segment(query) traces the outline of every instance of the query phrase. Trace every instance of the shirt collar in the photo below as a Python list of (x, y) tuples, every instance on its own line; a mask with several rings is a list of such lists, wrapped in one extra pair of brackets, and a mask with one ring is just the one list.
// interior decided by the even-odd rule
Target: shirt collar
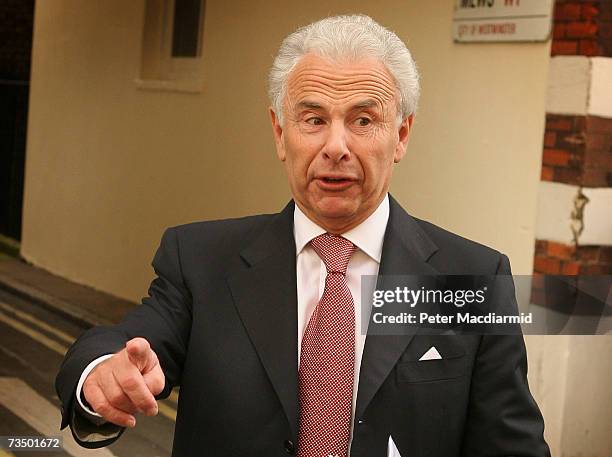
[[(356, 227), (340, 235), (350, 241), (366, 254), (380, 264), (384, 236), (389, 216), (389, 206), (388, 193), (384, 198), (377, 208), (369, 217)], [(325, 230), (307, 217), (296, 204), (294, 212), (294, 235), (296, 246), (296, 255), (299, 255), (307, 244), (315, 237), (325, 233)]]

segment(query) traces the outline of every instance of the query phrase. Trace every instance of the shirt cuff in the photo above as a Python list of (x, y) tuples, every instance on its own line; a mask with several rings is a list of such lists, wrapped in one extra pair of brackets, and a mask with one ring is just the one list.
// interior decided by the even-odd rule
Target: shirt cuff
[(90, 409), (89, 405), (85, 405), (82, 399), (82, 388), (85, 381), (87, 377), (91, 372), (97, 365), (113, 356), (115, 354), (108, 354), (103, 356), (99, 357), (91, 362), (87, 366), (84, 370), (78, 382), (76, 390), (76, 399), (78, 403), (82, 410), (93, 416), (100, 418), (102, 418), (102, 416)]

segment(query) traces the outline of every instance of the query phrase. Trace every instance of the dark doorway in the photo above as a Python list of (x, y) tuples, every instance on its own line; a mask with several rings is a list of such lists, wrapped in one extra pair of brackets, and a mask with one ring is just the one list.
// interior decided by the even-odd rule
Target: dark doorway
[(16, 240), (21, 240), (22, 209), (27, 123), (31, 52), (32, 45), (34, 10), (34, 0), (0, 0), (0, 234)]

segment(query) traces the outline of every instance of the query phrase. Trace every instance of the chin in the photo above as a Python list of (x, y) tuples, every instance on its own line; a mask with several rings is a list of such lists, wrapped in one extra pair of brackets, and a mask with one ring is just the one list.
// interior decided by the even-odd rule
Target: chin
[(326, 198), (319, 202), (313, 207), (317, 208), (317, 213), (322, 217), (329, 219), (340, 219), (353, 216), (359, 206), (357, 199), (342, 197), (332, 197), (330, 198)]

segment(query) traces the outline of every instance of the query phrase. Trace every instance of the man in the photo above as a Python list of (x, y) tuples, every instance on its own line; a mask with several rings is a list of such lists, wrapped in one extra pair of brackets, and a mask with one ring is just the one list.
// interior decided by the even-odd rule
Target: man
[(543, 437), (543, 420), (527, 386), (525, 345), (521, 336), (362, 335), (360, 283), (361, 275), (416, 274), (510, 274), (506, 256), (409, 216), (387, 193), (394, 164), (404, 157), (419, 93), (417, 71), (409, 52), (398, 37), (364, 15), (327, 18), (301, 29), (284, 40), (270, 74), (271, 119), (278, 157), (285, 165), (293, 199), (280, 214), (190, 224), (167, 229), (152, 264), (157, 274), (146, 299), (117, 326), (89, 330), (71, 347), (56, 381), (63, 408), (62, 428), (70, 424), (76, 439), (87, 448), (110, 444), (127, 427), (135, 427), (136, 413), (157, 414), (156, 398), (166, 397), (173, 386), (181, 385), (173, 455), (264, 456), (295, 454), (303, 457), (413, 455), (444, 456), (518, 455), (541, 456), (550, 455)]

